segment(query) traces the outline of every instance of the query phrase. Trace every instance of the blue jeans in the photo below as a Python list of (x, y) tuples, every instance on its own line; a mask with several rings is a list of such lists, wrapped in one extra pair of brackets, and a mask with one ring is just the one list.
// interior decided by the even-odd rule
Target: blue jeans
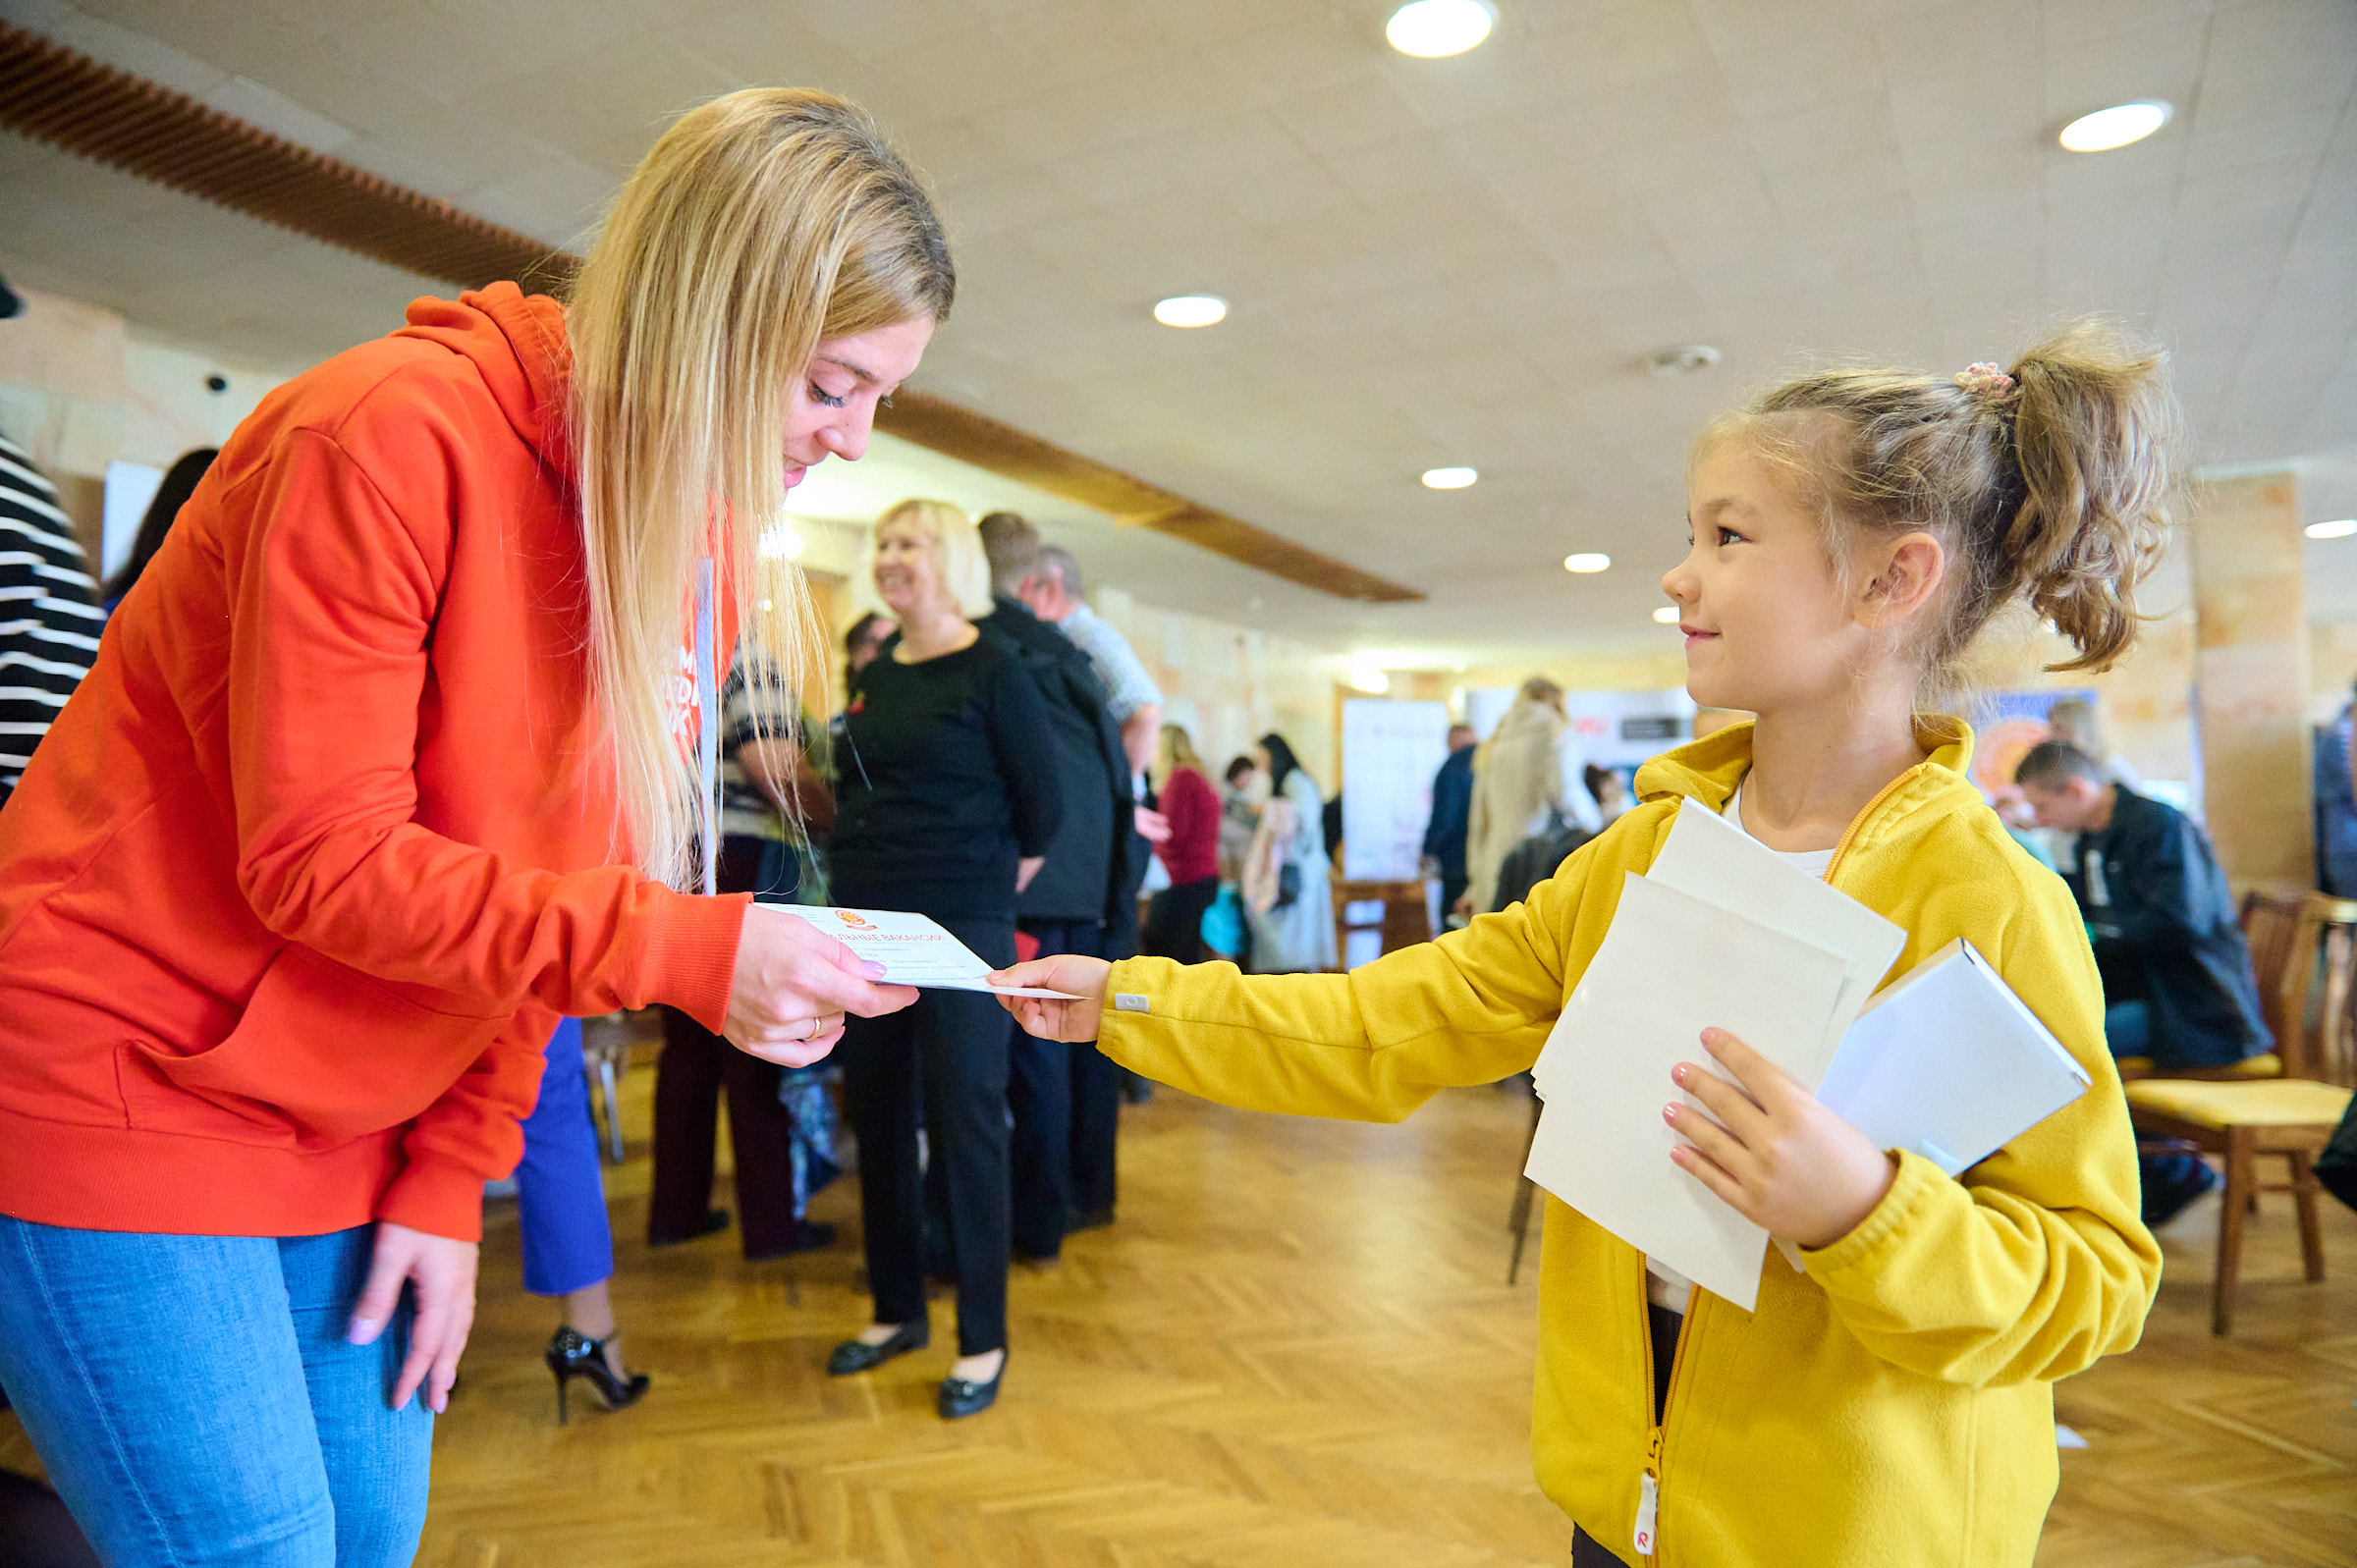
[(2106, 1006), (2105, 1029), (2108, 1047), (2114, 1057), (2153, 1057), (2153, 1042), (2149, 1002), (2138, 1000)]
[(411, 1562), (426, 1513), (432, 1417), (418, 1397), (397, 1412), (387, 1405), (407, 1346), (411, 1308), (407, 1299), (375, 1345), (355, 1347), (344, 1336), (372, 1254), (373, 1225), (298, 1238), (187, 1236), (60, 1228), (0, 1217), (0, 1376), (55, 1487), (109, 1568), (236, 1564), (243, 1568), (374, 1568)]
[(615, 1269), (610, 1223), (604, 1196), (596, 1127), (591, 1115), (579, 1019), (563, 1019), (547, 1045), (543, 1078), (533, 1111), (522, 1121), (523, 1155), (516, 1172), (524, 1288), (533, 1295), (558, 1298), (612, 1277)]

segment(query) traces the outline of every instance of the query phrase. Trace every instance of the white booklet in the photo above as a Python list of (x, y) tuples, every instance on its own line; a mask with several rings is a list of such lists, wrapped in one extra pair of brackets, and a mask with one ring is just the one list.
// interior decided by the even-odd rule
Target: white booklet
[(1841, 954), (1635, 874), (1627, 874), (1612, 927), (1567, 1003), (1533, 1072), (1545, 1106), (1525, 1171), (1531, 1179), (1595, 1222), (1714, 1293), (1748, 1310), (1755, 1302), (1769, 1236), (1671, 1160), (1671, 1149), (1684, 1140), (1663, 1120), (1663, 1107), (1680, 1095), (1669, 1074), (1678, 1061), (1696, 1062), (1727, 1076), (1699, 1044), (1704, 1027), (1727, 1028), (1803, 1084), (1814, 1088), (1825, 1066), (1827, 1027), (1846, 984), (1850, 967)]
[(1008, 996), (1077, 1000), (1072, 994), (1043, 989), (994, 986), (986, 979), (993, 967), (933, 919), (917, 913), (766, 902), (762, 906), (784, 910), (843, 944), (858, 957), (882, 965), (884, 982), (919, 987), (966, 990)]
[(1877, 996), (1843, 1037), (1817, 1094), (1827, 1106), (1884, 1149), (1911, 1149), (1953, 1177), (2082, 1095), (2092, 1085), (2090, 1075), (1969, 943), (1958, 938)]

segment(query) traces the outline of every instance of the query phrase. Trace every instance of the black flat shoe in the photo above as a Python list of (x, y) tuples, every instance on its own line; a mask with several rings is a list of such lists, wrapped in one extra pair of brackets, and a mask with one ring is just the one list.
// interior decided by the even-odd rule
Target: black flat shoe
[(929, 1321), (919, 1320), (897, 1327), (892, 1335), (881, 1343), (871, 1344), (855, 1339), (848, 1340), (838, 1345), (831, 1354), (827, 1369), (830, 1376), (842, 1377), (865, 1372), (899, 1355), (925, 1347), (929, 1342)]
[(586, 1379), (609, 1410), (620, 1410), (635, 1403), (648, 1389), (650, 1379), (642, 1373), (622, 1379), (614, 1373), (605, 1356), (606, 1341), (588, 1338), (568, 1325), (558, 1328), (543, 1356), (556, 1379), (560, 1426), (568, 1424), (567, 1392), (570, 1381), (576, 1377)]
[(944, 1379), (939, 1388), (937, 1409), (944, 1420), (959, 1419), (980, 1413), (994, 1404), (1006, 1372), (1009, 1355), (1003, 1351), (999, 1372), (987, 1382), (979, 1382), (954, 1378)]
[(823, 1249), (832, 1244), (837, 1234), (837, 1226), (827, 1222), (796, 1221), (795, 1228), (782, 1244), (756, 1251), (748, 1249), (744, 1254), (745, 1262), (759, 1262)]
[(677, 1245), (695, 1240), (727, 1228), (731, 1221), (729, 1210), (716, 1208), (708, 1211), (696, 1227), (684, 1234), (658, 1236), (650, 1231), (647, 1244), (651, 1249)]

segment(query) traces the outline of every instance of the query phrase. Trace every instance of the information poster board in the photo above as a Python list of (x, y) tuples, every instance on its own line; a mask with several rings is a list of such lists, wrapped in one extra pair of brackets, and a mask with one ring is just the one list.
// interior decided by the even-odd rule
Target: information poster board
[(1644, 762), (1690, 739), (1696, 704), (1682, 687), (1635, 691), (1566, 691), (1565, 706), (1583, 761), (1630, 773)]
[(1430, 815), (1432, 779), (1447, 755), (1448, 706), (1445, 702), (1350, 698), (1343, 703), (1343, 876), (1350, 880), (1411, 880), (1418, 877), (1421, 845)]

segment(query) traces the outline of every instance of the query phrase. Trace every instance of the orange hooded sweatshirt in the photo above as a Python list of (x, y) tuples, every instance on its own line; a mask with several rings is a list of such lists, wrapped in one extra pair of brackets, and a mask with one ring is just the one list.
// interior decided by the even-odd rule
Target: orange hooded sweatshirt
[(315, 1235), (381, 1217), (452, 1238), (478, 1236), (481, 1183), (513, 1169), (556, 1018), (669, 1001), (716, 1029), (725, 1013), (744, 901), (677, 894), (623, 865), (610, 755), (588, 696), (582, 540), (563, 442), (568, 352), (561, 306), (503, 284), (456, 300), (418, 299), (402, 331), (345, 352), (278, 389), (238, 429), (105, 633), (93, 671), (51, 729), (0, 818), (0, 1214), (57, 1226), (192, 1234)]

